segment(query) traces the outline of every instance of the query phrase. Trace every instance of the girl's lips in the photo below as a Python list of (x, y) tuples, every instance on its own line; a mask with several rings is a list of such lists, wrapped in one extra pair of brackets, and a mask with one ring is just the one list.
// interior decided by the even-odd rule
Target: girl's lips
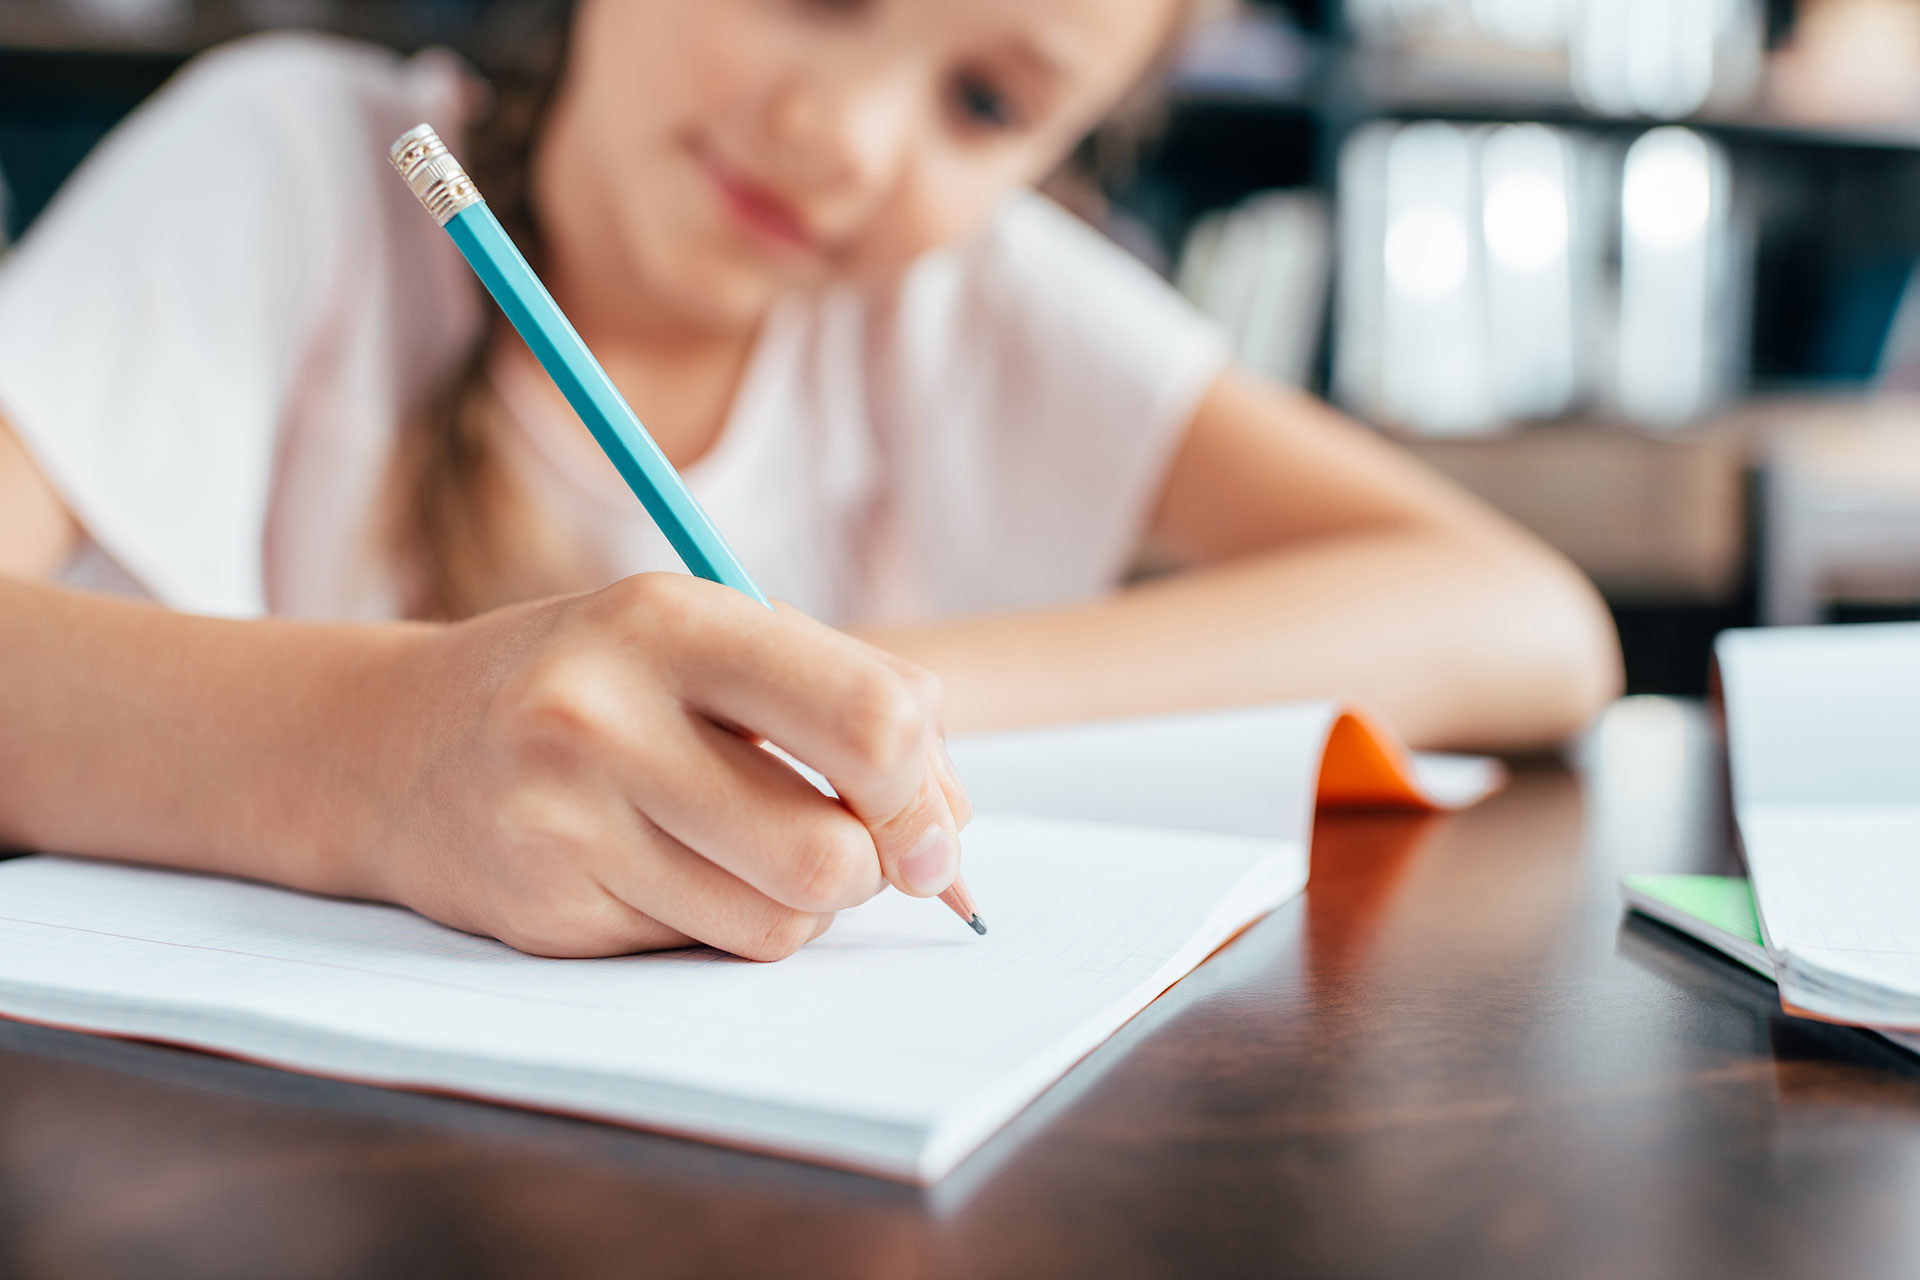
[(817, 254), (821, 248), (820, 241), (796, 210), (772, 191), (726, 165), (708, 152), (702, 152), (700, 159), (724, 202), (740, 221), (763, 238), (790, 252)]

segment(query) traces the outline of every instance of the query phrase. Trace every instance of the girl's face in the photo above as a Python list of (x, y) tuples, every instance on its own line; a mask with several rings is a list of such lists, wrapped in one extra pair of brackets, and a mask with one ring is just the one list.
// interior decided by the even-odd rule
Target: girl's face
[(922, 252), (973, 232), (1008, 191), (1043, 177), (1130, 86), (1168, 35), (1179, 0), (582, 0), (573, 34), (571, 60), (535, 163), (535, 195), (557, 284), (570, 307), (610, 323), (638, 302), (705, 329), (731, 332), (753, 324), (777, 294), (830, 281), (884, 276)]

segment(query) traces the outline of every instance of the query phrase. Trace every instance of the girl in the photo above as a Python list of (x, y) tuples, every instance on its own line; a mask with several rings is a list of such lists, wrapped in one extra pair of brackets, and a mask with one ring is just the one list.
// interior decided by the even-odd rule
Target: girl
[[(1616, 649), (1600, 603), (1573, 570), (1530, 538), (1316, 403), (1231, 370), (1215, 333), (1100, 237), (1029, 191), (1130, 90), (1192, 18), (1179, 0), (580, 0), (547, 82), (486, 91), (445, 55), (410, 59), (310, 36), (256, 38), (200, 59), (102, 146), (0, 272), (0, 842), (207, 869), (395, 903), (538, 953), (584, 956), (703, 942), (760, 959), (786, 955), (883, 884), (928, 897), (953, 881), (968, 802), (939, 745), (945, 730), (1337, 694), (1365, 698), (1416, 743), (1518, 748), (1567, 735), (1617, 689)], [(384, 159), (392, 139), (422, 119), (437, 125), (762, 587), (795, 606), (777, 615), (678, 572), (669, 549)], [(1123, 590), (1117, 585), (1148, 543), (1190, 571)], [(845, 800), (828, 801), (757, 741), (765, 738), (821, 771)]]

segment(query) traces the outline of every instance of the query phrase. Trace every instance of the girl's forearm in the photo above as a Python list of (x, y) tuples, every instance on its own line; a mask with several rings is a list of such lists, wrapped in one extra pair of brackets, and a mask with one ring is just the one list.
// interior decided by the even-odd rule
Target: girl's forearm
[[(806, 617), (765, 609), (743, 593), (686, 574), (642, 574), (600, 591), (503, 608), (459, 624), (357, 626), (215, 621), (0, 579), (0, 842), (242, 875), (318, 892), (396, 902), (441, 922), (550, 956), (613, 955), (703, 942), (759, 960), (785, 957), (886, 884), (928, 898), (956, 883), (963, 795), (943, 757), (929, 682)], [(747, 739), (771, 740), (833, 783), (835, 800)]]
[(1547, 554), (1518, 553), (1446, 532), (1410, 528), (1351, 537), (1256, 556), (1140, 585), (1081, 607), (863, 635), (935, 671), (947, 682), (949, 727), (959, 731), (1330, 696), (1364, 700), (1417, 746), (1516, 750), (1550, 743), (1573, 732), (1619, 689), (1618, 655), (1603, 605), (1577, 572)]
[(207, 619), (0, 577), (0, 835), (0, 846), (114, 857), (256, 877), (329, 893), (364, 893), (354, 857), (367, 846), (393, 777), (393, 742), (379, 730), (409, 695), (395, 658), (423, 629), (407, 626), (339, 626)]

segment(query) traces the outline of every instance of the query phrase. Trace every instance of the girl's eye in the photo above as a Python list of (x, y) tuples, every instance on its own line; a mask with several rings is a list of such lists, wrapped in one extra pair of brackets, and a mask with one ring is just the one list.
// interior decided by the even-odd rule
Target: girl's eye
[(1018, 126), (1017, 115), (1007, 96), (986, 78), (978, 75), (965, 74), (956, 78), (953, 89), (954, 100), (958, 113), (967, 124), (993, 130), (1005, 130)]

